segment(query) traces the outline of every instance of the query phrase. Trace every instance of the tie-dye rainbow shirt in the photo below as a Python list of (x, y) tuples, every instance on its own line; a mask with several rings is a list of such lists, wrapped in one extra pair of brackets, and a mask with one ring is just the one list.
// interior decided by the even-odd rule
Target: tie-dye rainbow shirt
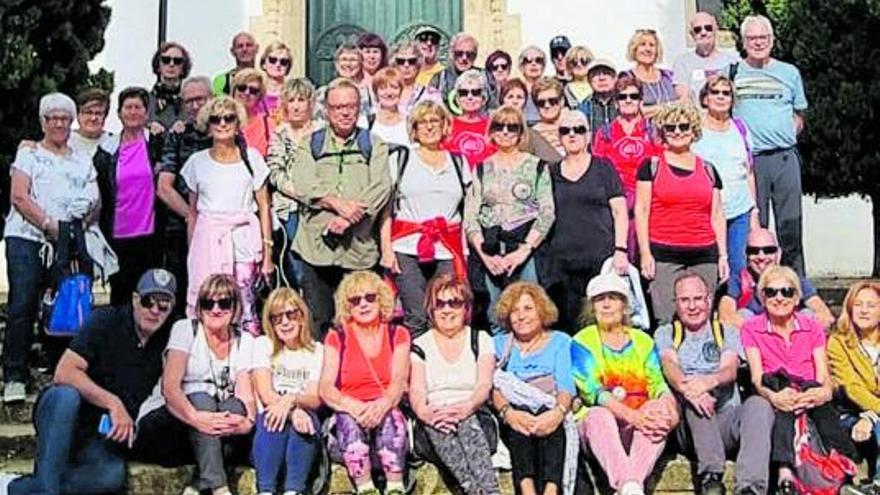
[(663, 375), (658, 353), (651, 336), (637, 329), (629, 328), (630, 341), (619, 351), (602, 344), (597, 326), (591, 325), (578, 332), (572, 339), (571, 350), (572, 369), (578, 391), (587, 406), (601, 405), (611, 398), (615, 398), (631, 408), (637, 409), (650, 399), (654, 399), (669, 391)]

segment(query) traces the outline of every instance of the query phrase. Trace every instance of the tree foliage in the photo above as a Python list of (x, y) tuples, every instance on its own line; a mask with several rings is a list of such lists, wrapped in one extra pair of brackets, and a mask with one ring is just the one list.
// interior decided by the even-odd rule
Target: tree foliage
[(870, 198), (874, 206), (874, 276), (880, 275), (880, 66), (876, 62), (880, 57), (880, 46), (875, 42), (880, 29), (880, 0), (727, 0), (722, 22), (735, 33), (743, 16), (753, 12), (765, 14), (773, 21), (777, 39), (775, 56), (795, 64), (801, 70), (809, 103), (806, 115), (806, 129), (801, 138), (800, 150), (804, 156), (803, 180), (805, 190), (819, 196), (832, 197), (856, 194)]

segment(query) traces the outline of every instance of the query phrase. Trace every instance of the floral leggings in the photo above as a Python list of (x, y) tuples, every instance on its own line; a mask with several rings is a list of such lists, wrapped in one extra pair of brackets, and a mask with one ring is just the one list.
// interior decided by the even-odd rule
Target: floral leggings
[(377, 427), (368, 430), (360, 426), (353, 417), (345, 413), (336, 413), (336, 431), (335, 435), (337, 452), (345, 465), (349, 475), (353, 479), (361, 479), (370, 474), (373, 459), (378, 460), (385, 474), (400, 473), (404, 472), (407, 446), (407, 430), (405, 417), (400, 410), (395, 408), (386, 415)]

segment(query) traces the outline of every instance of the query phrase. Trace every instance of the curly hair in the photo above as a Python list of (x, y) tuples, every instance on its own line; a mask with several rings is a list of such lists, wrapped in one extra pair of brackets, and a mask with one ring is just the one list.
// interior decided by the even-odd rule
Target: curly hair
[(512, 331), (510, 316), (522, 296), (530, 296), (534, 302), (543, 328), (548, 329), (558, 320), (559, 314), (556, 306), (542, 287), (536, 283), (524, 281), (518, 281), (507, 286), (501, 294), (496, 307), (496, 319), (507, 331)]
[(378, 296), (378, 300), (380, 308), (380, 321), (387, 322), (391, 320), (393, 313), (395, 301), (394, 295), (390, 288), (379, 275), (370, 271), (362, 270), (349, 273), (343, 278), (334, 295), (334, 299), (336, 311), (335, 321), (336, 325), (341, 326), (349, 322), (351, 318), (350, 306), (348, 299), (355, 294), (367, 292), (375, 292)]
[(300, 329), (296, 339), (294, 350), (302, 348), (312, 352), (314, 348), (311, 331), (311, 313), (306, 303), (297, 291), (287, 287), (280, 287), (270, 293), (263, 307), (262, 320), (262, 326), (265, 333), (272, 344), (272, 356), (276, 355), (281, 351), (284, 344), (279, 339), (271, 320), (271, 315), (284, 310), (288, 306), (295, 308), (300, 312)]
[(666, 133), (663, 126), (667, 125), (676, 124), (682, 121), (689, 123), (694, 136), (694, 141), (700, 140), (702, 133), (702, 120), (701, 115), (694, 105), (689, 102), (684, 103), (680, 102), (673, 102), (663, 106), (653, 118), (652, 122), (659, 133), (662, 141), (666, 143)]
[(212, 115), (220, 115), (228, 113), (233, 113), (237, 116), (238, 122), (238, 128), (240, 129), (247, 123), (247, 114), (242, 104), (228, 95), (221, 95), (210, 100), (202, 107), (197, 116), (196, 120), (195, 127), (202, 132), (207, 132), (209, 127), (209, 120)]

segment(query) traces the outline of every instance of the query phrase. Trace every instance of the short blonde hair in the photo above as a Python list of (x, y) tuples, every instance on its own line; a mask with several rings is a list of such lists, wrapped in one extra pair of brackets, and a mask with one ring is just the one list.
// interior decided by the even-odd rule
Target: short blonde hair
[(292, 54), (290, 48), (285, 43), (276, 40), (269, 44), (264, 50), (260, 58), (260, 67), (262, 68), (265, 64), (269, 56), (272, 52), (282, 50), (286, 52), (287, 56), (291, 63), (287, 66), (285, 74), (289, 74), (292, 68)]
[(668, 124), (675, 124), (681, 121), (685, 121), (690, 124), (694, 137), (694, 141), (700, 140), (702, 133), (701, 125), (702, 121), (700, 113), (692, 103), (688, 102), (684, 103), (680, 102), (673, 102), (664, 105), (652, 119), (653, 124), (660, 134), (661, 139), (665, 144), (666, 138), (664, 126)]
[(291, 100), (294, 98), (300, 98), (308, 101), (312, 104), (314, 104), (316, 97), (316, 90), (310, 79), (303, 77), (297, 77), (299, 78), (290, 79), (285, 83), (281, 93), (282, 101), (286, 102)]
[(247, 122), (247, 113), (242, 104), (233, 98), (227, 95), (221, 95), (210, 100), (201, 108), (197, 116), (195, 127), (202, 132), (207, 132), (209, 127), (209, 120), (212, 115), (222, 115), (230, 113), (234, 113), (238, 120), (238, 129), (244, 127)]
[(504, 289), (499, 298), (496, 308), (496, 317), (498, 322), (507, 330), (512, 330), (512, 326), (510, 322), (510, 316), (513, 311), (514, 307), (523, 295), (528, 295), (533, 299), (543, 328), (548, 329), (558, 320), (559, 314), (556, 306), (542, 287), (536, 283), (524, 281), (518, 281), (511, 284)]
[(335, 322), (339, 327), (349, 322), (351, 315), (348, 299), (357, 293), (368, 292), (375, 292), (378, 296), (378, 300), (380, 308), (380, 321), (389, 322), (393, 314), (395, 299), (390, 287), (384, 282), (380, 276), (371, 271), (362, 270), (349, 273), (343, 278), (334, 295), (334, 299), (336, 311)]
[(757, 288), (758, 296), (762, 304), (766, 301), (766, 297), (763, 292), (766, 287), (773, 281), (782, 280), (786, 281), (796, 290), (796, 298), (801, 299), (803, 292), (799, 277), (793, 269), (782, 265), (775, 265), (766, 269), (761, 275), (757, 284)]
[(656, 47), (656, 55), (654, 63), (662, 62), (664, 53), (662, 43), (656, 31), (652, 29), (637, 29), (629, 40), (627, 48), (627, 59), (635, 63), (635, 57), (638, 46), (647, 38), (651, 38), (654, 40)]
[(300, 311), (301, 327), (296, 339), (294, 350), (302, 348), (311, 351), (315, 350), (311, 332), (311, 314), (307, 305), (298, 292), (288, 287), (281, 287), (272, 291), (267, 298), (264, 305), (262, 315), (262, 324), (264, 332), (272, 344), (272, 356), (276, 356), (282, 349), (284, 345), (279, 339), (271, 320), (271, 314), (284, 310), (288, 305)]
[(417, 137), (417, 129), (418, 125), (429, 117), (437, 117), (443, 122), (442, 131), (442, 139), (445, 139), (451, 131), (452, 120), (449, 113), (444, 106), (433, 101), (429, 100), (423, 100), (416, 105), (410, 112), (408, 119), (408, 134), (412, 142), (418, 142)]
[(569, 72), (572, 70), (576, 60), (582, 58), (587, 58), (588, 63), (595, 59), (593, 52), (585, 46), (578, 45), (572, 47), (567, 51), (564, 59), (566, 68)]
[(510, 124), (518, 124), (520, 128), (518, 147), (521, 150), (525, 150), (528, 145), (528, 129), (523, 112), (516, 108), (510, 105), (503, 105), (491, 113), (490, 119), (489, 140), (494, 143), (494, 139), (492, 137), (491, 124), (495, 123)]
[(231, 91), (233, 94), (237, 86), (246, 84), (253, 81), (257, 81), (260, 87), (261, 95), (265, 93), (265, 81), (263, 73), (257, 69), (249, 68), (238, 70), (233, 78)]

